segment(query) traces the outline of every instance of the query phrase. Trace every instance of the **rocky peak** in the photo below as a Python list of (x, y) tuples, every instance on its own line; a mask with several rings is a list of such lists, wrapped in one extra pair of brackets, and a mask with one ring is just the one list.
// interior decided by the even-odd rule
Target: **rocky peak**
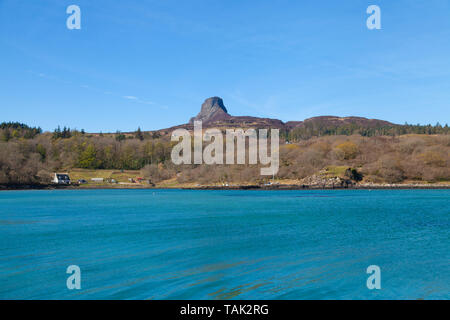
[(207, 122), (227, 119), (231, 117), (228, 113), (223, 103), (223, 100), (219, 97), (212, 97), (205, 100), (201, 107), (201, 110), (196, 117), (191, 118), (189, 122), (192, 124), (193, 122), (198, 120), (203, 122)]

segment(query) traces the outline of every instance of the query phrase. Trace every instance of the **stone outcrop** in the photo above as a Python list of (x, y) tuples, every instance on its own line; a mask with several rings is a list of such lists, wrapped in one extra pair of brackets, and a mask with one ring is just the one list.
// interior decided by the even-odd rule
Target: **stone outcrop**
[(324, 188), (342, 187), (346, 187), (354, 185), (354, 182), (348, 179), (344, 179), (339, 177), (325, 177), (318, 175), (312, 175), (301, 180), (301, 183), (308, 186)]
[(225, 120), (231, 118), (227, 111), (225, 107), (222, 99), (218, 97), (212, 97), (205, 100), (201, 107), (201, 110), (197, 116), (190, 119), (189, 123), (192, 124), (196, 121), (201, 121), (204, 123), (216, 121)]

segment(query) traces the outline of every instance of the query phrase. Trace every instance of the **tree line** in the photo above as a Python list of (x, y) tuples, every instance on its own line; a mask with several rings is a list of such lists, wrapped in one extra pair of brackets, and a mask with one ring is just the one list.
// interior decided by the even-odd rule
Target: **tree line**
[(355, 123), (336, 126), (332, 125), (325, 125), (314, 123), (304, 123), (302, 127), (294, 128), (288, 131), (284, 131), (283, 135), (287, 140), (295, 142), (309, 139), (313, 137), (329, 136), (344, 135), (348, 136), (358, 134), (365, 137), (384, 136), (396, 136), (408, 134), (425, 134), (429, 135), (438, 134), (450, 134), (448, 123), (443, 126), (439, 123), (433, 126), (429, 124), (427, 125), (414, 125), (405, 123), (404, 125), (386, 125), (374, 127), (370, 127), (359, 125)]
[(31, 127), (25, 124), (17, 122), (2, 122), (0, 125), (0, 140), (6, 142), (12, 139), (17, 138), (32, 139), (38, 135), (42, 133), (42, 129), (39, 127)]

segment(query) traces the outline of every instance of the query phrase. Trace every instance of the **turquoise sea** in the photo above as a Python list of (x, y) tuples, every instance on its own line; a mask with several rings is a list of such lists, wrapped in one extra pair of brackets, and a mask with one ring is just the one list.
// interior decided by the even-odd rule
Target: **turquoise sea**
[[(371, 190), (287, 191), (200, 191), (178, 190), (59, 190), (55, 191), (0, 191), (0, 299), (450, 299), (450, 190)], [(78, 265), (81, 270), (81, 290), (69, 290), (66, 285), (68, 265)], [(365, 271), (372, 264), (381, 268), (381, 290), (369, 290), (365, 284), (369, 275)]]

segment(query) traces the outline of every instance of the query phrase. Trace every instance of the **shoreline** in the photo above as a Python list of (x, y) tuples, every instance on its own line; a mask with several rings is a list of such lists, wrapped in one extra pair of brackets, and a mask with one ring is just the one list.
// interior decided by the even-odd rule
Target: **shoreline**
[(144, 190), (148, 189), (153, 190), (235, 190), (260, 190), (264, 191), (303, 190), (423, 190), (450, 189), (450, 184), (433, 184), (427, 185), (423, 184), (379, 184), (343, 186), (333, 186), (303, 185), (272, 185), (268, 186), (264, 185), (248, 185), (226, 186), (197, 186), (193, 187), (179, 186), (170, 187), (164, 186), (131, 185), (127, 186), (101, 185), (83, 186), (81, 187), (77, 185), (59, 185), (47, 184), (45, 185), (0, 185), (0, 191), (41, 190), (99, 190), (103, 189), (108, 190), (112, 189), (123, 190)]

